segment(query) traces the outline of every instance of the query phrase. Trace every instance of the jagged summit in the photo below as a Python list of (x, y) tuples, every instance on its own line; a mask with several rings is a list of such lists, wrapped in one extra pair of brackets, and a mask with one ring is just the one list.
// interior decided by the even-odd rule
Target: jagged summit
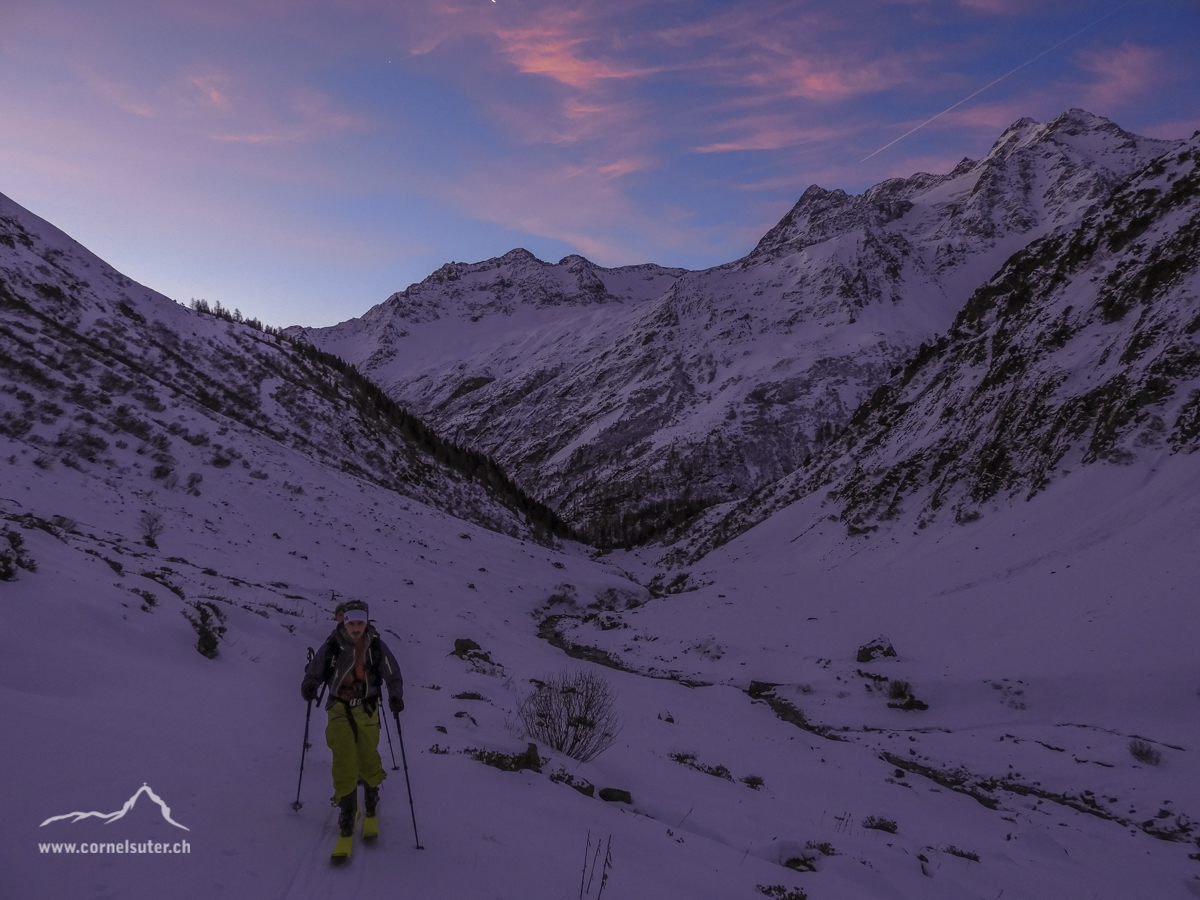
[[(798, 251), (853, 229), (879, 228), (904, 217), (930, 199), (940, 206), (936, 223), (913, 223), (918, 232), (935, 233), (956, 230), (952, 219), (958, 219), (962, 231), (991, 239), (1012, 232), (1025, 233), (1048, 221), (1055, 223), (1078, 212), (1078, 202), (1097, 199), (1150, 157), (1168, 149), (1174, 142), (1144, 138), (1127, 132), (1109, 120), (1080, 109), (1071, 109), (1046, 124), (1022, 117), (1007, 128), (981, 160), (963, 159), (947, 176), (918, 173), (906, 179), (889, 179), (856, 196), (811, 185), (788, 214), (762, 238), (743, 264)], [(1000, 191), (1009, 210), (997, 221), (994, 210)]]

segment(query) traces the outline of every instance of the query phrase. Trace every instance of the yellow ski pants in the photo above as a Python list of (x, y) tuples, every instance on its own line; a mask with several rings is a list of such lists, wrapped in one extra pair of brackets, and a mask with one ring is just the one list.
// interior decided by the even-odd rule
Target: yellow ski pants
[(370, 787), (377, 787), (386, 777), (378, 751), (380, 724), (378, 707), (369, 717), (361, 705), (349, 707), (344, 702), (336, 702), (327, 712), (326, 742), (333, 754), (332, 773), (334, 788), (334, 802), (355, 791), (360, 780)]

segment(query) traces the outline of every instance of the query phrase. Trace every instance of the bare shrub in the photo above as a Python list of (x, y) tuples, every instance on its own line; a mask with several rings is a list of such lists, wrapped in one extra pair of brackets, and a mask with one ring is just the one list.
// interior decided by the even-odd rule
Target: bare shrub
[(138, 523), (139, 531), (146, 546), (153, 548), (157, 547), (157, 538), (161, 535), (165, 528), (162, 522), (161, 514), (155, 511), (143, 511)]
[(889, 682), (887, 692), (889, 698), (895, 700), (903, 700), (910, 696), (912, 692), (911, 684), (903, 680), (894, 680)]
[(37, 572), (37, 563), (24, 552), (24, 536), (5, 527), (0, 530), (0, 581), (16, 581), (18, 568), (33, 572)]
[(1129, 742), (1129, 751), (1134, 758), (1146, 765), (1156, 766), (1160, 764), (1161, 760), (1161, 756), (1160, 752), (1144, 740), (1134, 739)]
[(972, 851), (964, 850), (952, 845), (948, 845), (942, 850), (949, 854), (972, 861), (977, 862), (981, 861), (978, 854)]
[(790, 889), (783, 885), (756, 885), (756, 889), (761, 893), (775, 900), (807, 900), (807, 894), (800, 888)]
[(615, 695), (607, 681), (593, 672), (564, 673), (536, 684), (535, 690), (518, 705), (518, 716), (530, 736), (579, 761), (590, 761), (612, 745), (621, 727), (613, 709)]
[(213, 602), (199, 601), (190, 601), (186, 604), (195, 611), (195, 615), (187, 609), (181, 610), (198, 635), (196, 649), (203, 655), (211, 659), (217, 658), (219, 641), (226, 631), (224, 614)]
[[(729, 769), (723, 765), (711, 765), (700, 763), (697, 759), (696, 754), (687, 752), (673, 752), (669, 754), (669, 758), (676, 762), (701, 772), (733, 782), (733, 776)], [(763, 780), (759, 778), (760, 786)]]
[(898, 831), (896, 822), (882, 817), (872, 816), (867, 816), (862, 821), (862, 827), (872, 829), (879, 830), (894, 834)]

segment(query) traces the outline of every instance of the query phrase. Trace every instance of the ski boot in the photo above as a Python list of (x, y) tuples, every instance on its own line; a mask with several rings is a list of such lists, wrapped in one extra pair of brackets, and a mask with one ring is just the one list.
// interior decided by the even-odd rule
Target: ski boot
[(339, 836), (330, 859), (335, 863), (341, 863), (349, 858), (352, 847), (352, 839), (358, 812), (357, 797), (357, 788), (352, 793), (345, 795), (338, 803), (340, 810), (338, 822)]
[(372, 841), (378, 837), (377, 805), (379, 798), (379, 786), (371, 787), (364, 784), (364, 798), (365, 816), (363, 824), (362, 836), (367, 842)]

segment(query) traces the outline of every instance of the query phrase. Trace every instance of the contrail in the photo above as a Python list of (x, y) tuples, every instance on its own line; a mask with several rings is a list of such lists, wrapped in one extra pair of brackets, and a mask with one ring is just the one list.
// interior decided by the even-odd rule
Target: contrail
[(916, 126), (904, 134), (863, 158), (863, 162), (882, 152), (939, 118), (971, 100), (980, 94), (1029, 65), (1062, 46), (1136, 1), (1128, 0), (1119, 6), (1018, 66), (1000, 76), (975, 92)]

